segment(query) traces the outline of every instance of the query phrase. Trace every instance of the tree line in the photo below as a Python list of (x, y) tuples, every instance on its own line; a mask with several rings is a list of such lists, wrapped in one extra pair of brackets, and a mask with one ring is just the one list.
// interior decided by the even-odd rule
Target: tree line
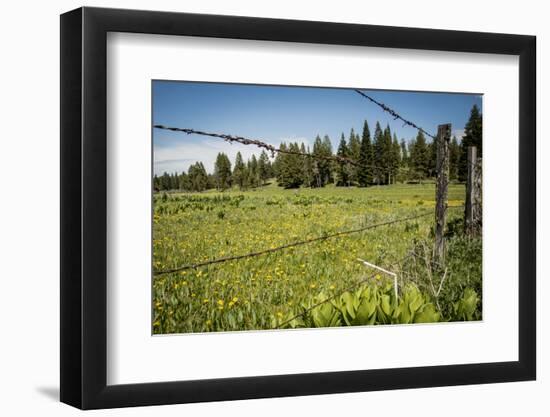
[[(189, 167), (188, 172), (154, 175), (154, 187), (156, 191), (167, 190), (202, 191), (209, 189), (225, 190), (235, 186), (241, 189), (255, 188), (266, 184), (269, 179), (276, 178), (278, 185), (285, 188), (312, 187), (322, 187), (332, 183), (338, 186), (354, 186), (367, 187), (373, 185), (386, 185), (401, 182), (416, 182), (436, 177), (436, 164), (437, 146), (434, 140), (428, 140), (421, 131), (407, 143), (403, 138), (399, 141), (396, 134), (392, 133), (389, 124), (383, 129), (377, 121), (372, 135), (366, 119), (361, 134), (355, 132), (352, 128), (347, 138), (342, 134), (336, 151), (336, 155), (355, 160), (357, 165), (323, 159), (335, 155), (329, 135), (316, 137), (312, 148), (303, 143), (293, 142), (280, 144), (280, 149), (304, 154), (305, 155), (278, 153), (274, 161), (263, 150), (258, 158), (254, 155), (245, 162), (238, 151), (233, 165), (225, 153), (219, 153), (216, 158), (213, 175), (207, 173), (202, 162), (197, 162)], [(450, 161), (450, 180), (465, 181), (467, 173), (467, 147), (478, 146), (478, 156), (482, 157), (482, 116), (476, 104), (471, 109), (469, 119), (464, 129), (464, 135), (460, 143), (454, 135), (449, 145)]]
[(232, 165), (228, 156), (224, 153), (218, 153), (215, 163), (213, 174), (208, 174), (202, 162), (196, 162), (189, 167), (187, 172), (176, 173), (170, 174), (165, 172), (160, 176), (155, 175), (153, 179), (153, 186), (156, 191), (171, 190), (176, 190), (200, 192), (210, 189), (226, 190), (234, 186), (244, 189), (255, 188), (266, 184), (267, 180), (275, 176), (271, 160), (264, 150), (258, 158), (254, 155), (245, 162), (240, 152), (238, 152), (233, 165)]

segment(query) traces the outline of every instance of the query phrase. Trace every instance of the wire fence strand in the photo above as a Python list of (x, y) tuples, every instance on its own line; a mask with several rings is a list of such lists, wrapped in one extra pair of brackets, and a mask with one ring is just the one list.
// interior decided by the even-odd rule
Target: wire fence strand
[(219, 258), (193, 264), (189, 264), (171, 269), (153, 272), (153, 274), (157, 276), (207, 266), (209, 265), (223, 263), (236, 260), (263, 255), (298, 246), (326, 240), (337, 237), (361, 232), (380, 227), (417, 219), (428, 216), (433, 215), (433, 211), (428, 213), (424, 213), (419, 215), (407, 217), (369, 225), (360, 228), (338, 232), (300, 241), (290, 243), (276, 247), (240, 255)]
[(353, 90), (365, 98), (378, 106), (391, 115), (395, 120), (399, 119), (407, 125), (411, 126), (419, 131), (435, 140), (437, 139), (436, 136), (431, 134), (421, 127), (410, 121), (404, 118), (399, 114), (395, 111), (384, 104), (376, 100), (370, 96), (358, 89)]
[(311, 153), (298, 151), (294, 151), (287, 149), (282, 149), (263, 141), (256, 139), (247, 138), (239, 136), (221, 133), (210, 132), (189, 128), (167, 126), (158, 124), (153, 126), (154, 128), (158, 129), (191, 134), (220, 138), (230, 143), (236, 142), (245, 145), (253, 145), (266, 150), (271, 153), (272, 157), (277, 153), (284, 154), (301, 156), (318, 160), (323, 160), (349, 164), (358, 167), (363, 167), (381, 170), (388, 169), (383, 167), (370, 164), (364, 164), (351, 158), (337, 155), (318, 155)]
[[(300, 241), (290, 243), (273, 248), (248, 253), (240, 255), (219, 258), (182, 266), (171, 269), (158, 271), (153, 271), (153, 275), (158, 276), (206, 266), (253, 257), (269, 254), (294, 247), (317, 242), (337, 237), (361, 232), (380, 227), (413, 220), (435, 214), (431, 211), (420, 215), (397, 219), (365, 226), (360, 228), (338, 232)], [(448, 209), (459, 208), (465, 209), (463, 205), (458, 206), (447, 206)]]

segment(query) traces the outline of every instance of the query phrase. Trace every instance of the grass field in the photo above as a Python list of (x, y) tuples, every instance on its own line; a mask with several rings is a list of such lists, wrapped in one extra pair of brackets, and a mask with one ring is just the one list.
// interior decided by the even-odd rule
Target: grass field
[[(306, 319), (293, 320), (286, 328), (321, 325), (366, 324), (355, 319), (363, 298), (374, 297), (367, 288), (377, 286), (379, 293), (377, 300), (393, 302), (396, 309), (400, 300), (391, 300), (393, 281), (358, 262), (360, 258), (398, 273), (402, 293), (400, 299), (411, 297), (409, 303), (431, 306), (424, 309), (432, 318), (418, 315), (418, 321), (431, 321), (480, 318), (481, 276), (481, 243), (449, 234), (448, 269), (442, 291), (437, 298), (433, 289), (441, 283), (442, 274), (437, 275), (424, 266), (429, 256), (426, 251), (425, 258), (394, 264), (413, 249), (420, 252), (431, 245), (434, 219), (435, 189), (433, 184), (397, 185), (364, 188), (327, 186), (319, 189), (285, 190), (273, 184), (249, 191), (154, 194), (153, 270), (162, 271), (209, 260), (248, 253), (372, 224), (428, 213), (432, 214), (420, 218), (279, 251), (270, 254), (153, 276), (153, 330), (154, 334), (264, 329), (275, 328), (323, 298), (335, 296), (336, 300)], [(464, 185), (449, 186), (449, 207), (464, 204)], [(389, 310), (383, 307), (376, 320), (369, 312), (370, 322), (412, 322), (413, 318), (392, 320)], [(372, 280), (342, 298), (340, 293), (371, 274)], [(462, 209), (449, 209), (449, 225), (456, 225), (462, 214)], [(475, 313), (465, 313), (464, 301), (475, 304)], [(353, 311), (345, 309), (345, 303), (357, 304)], [(412, 306), (406, 313), (415, 313)]]

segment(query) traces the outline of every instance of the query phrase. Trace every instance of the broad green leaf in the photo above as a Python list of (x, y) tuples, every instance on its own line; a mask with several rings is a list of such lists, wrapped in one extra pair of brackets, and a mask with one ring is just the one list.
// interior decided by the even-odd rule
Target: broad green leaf
[(381, 306), (382, 310), (386, 315), (390, 315), (391, 313), (390, 298), (389, 296), (384, 294), (384, 295), (381, 296)]
[(424, 305), (424, 306), (420, 312), (415, 315), (414, 323), (429, 323), (438, 322), (440, 319), (440, 315), (435, 309), (432, 303)]

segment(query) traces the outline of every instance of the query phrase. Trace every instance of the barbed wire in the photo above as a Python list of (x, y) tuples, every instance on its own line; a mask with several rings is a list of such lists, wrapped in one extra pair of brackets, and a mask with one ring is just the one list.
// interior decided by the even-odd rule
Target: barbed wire
[(389, 168), (370, 164), (364, 164), (351, 158), (337, 155), (318, 155), (311, 153), (278, 148), (275, 146), (257, 139), (252, 139), (228, 134), (202, 131), (190, 128), (185, 128), (160, 125), (154, 125), (153, 128), (189, 134), (194, 134), (211, 137), (220, 138), (230, 143), (235, 142), (245, 145), (254, 145), (270, 152), (272, 157), (277, 153), (302, 156), (314, 159), (333, 161), (344, 163), (359, 167), (372, 168), (378, 170), (385, 170)]
[(437, 139), (437, 137), (429, 133), (421, 127), (410, 121), (404, 118), (392, 109), (385, 105), (385, 104), (378, 101), (358, 89), (353, 90), (362, 96), (380, 107), (386, 112), (390, 114), (396, 120), (398, 119), (404, 122), (404, 124), (411, 126), (419, 131), (435, 140)]
[[(288, 319), (283, 322), (278, 324), (274, 329), (279, 329), (297, 319), (298, 318), (303, 316), (317, 308), (322, 305), (335, 299), (340, 296), (346, 292), (351, 291), (363, 284), (374, 278), (379, 273), (374, 273), (346, 287), (337, 293), (309, 307), (303, 311)], [(408, 253), (407, 255), (395, 262), (385, 267), (385, 269), (390, 269), (397, 265), (401, 264), (403, 262), (407, 259), (412, 256), (412, 253)]]
[(360, 232), (380, 227), (402, 222), (409, 221), (428, 216), (433, 214), (433, 210), (428, 213), (424, 213), (420, 215), (412, 216), (369, 225), (360, 228), (338, 232), (300, 241), (290, 243), (276, 247), (250, 253), (214, 259), (193, 264), (189, 264), (172, 269), (153, 272), (153, 275), (157, 276), (207, 266), (209, 265), (223, 263), (236, 260), (263, 255), (294, 247), (321, 241), (341, 236)]
[[(245, 145), (254, 145), (270, 152), (272, 156), (276, 153), (301, 156), (318, 160), (335, 161), (339, 163), (346, 163), (359, 168), (370, 168), (378, 172), (384, 172), (388, 170), (393, 170), (393, 168), (388, 166), (384, 167), (371, 164), (365, 164), (348, 157), (336, 155), (317, 155), (310, 153), (278, 148), (268, 143), (256, 139), (252, 139), (233, 135), (203, 131), (190, 128), (184, 128), (160, 125), (154, 125), (153, 128), (189, 134), (195, 134), (205, 136), (220, 138), (230, 143), (235, 142)], [(407, 121), (382, 103), (380, 103), (358, 90), (354, 90), (386, 109), (393, 115), (394, 113), (401, 120), (436, 140), (437, 138), (411, 122)], [(471, 164), (467, 160), (466, 165)]]

